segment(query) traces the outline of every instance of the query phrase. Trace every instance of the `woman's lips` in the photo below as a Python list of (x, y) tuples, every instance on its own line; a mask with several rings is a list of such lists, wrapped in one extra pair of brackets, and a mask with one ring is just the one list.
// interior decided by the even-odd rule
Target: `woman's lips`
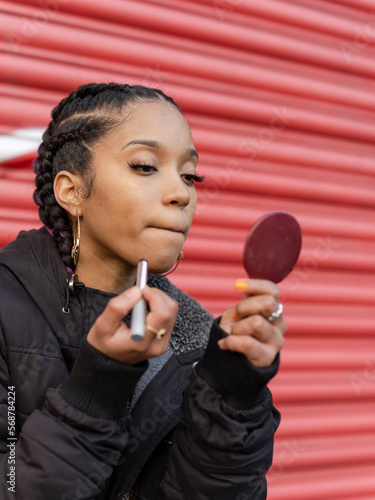
[(185, 231), (184, 229), (168, 227), (154, 226), (149, 226), (152, 228), (156, 229), (170, 232), (183, 234)]

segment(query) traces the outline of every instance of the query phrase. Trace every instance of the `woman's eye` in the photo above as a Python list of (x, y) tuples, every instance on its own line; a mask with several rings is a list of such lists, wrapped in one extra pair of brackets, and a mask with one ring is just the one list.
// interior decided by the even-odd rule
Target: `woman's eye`
[(187, 184), (192, 185), (196, 182), (199, 183), (203, 182), (205, 180), (205, 176), (199, 176), (195, 174), (185, 174), (183, 177)]
[(157, 169), (155, 166), (146, 164), (138, 163), (128, 163), (129, 167), (134, 170), (138, 171), (145, 174), (151, 173), (157, 171)]

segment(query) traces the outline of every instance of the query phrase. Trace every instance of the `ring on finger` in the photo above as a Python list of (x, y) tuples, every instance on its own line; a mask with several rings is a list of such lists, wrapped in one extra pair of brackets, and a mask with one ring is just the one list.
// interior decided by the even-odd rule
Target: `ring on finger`
[(161, 339), (162, 339), (167, 332), (168, 331), (164, 328), (157, 330), (149, 325), (146, 325), (146, 329), (148, 330), (155, 335), (156, 339), (160, 340)]
[(280, 303), (279, 303), (277, 311), (273, 313), (269, 316), (268, 316), (267, 320), (270, 322), (272, 322), (276, 320), (282, 315), (283, 311), (283, 305)]

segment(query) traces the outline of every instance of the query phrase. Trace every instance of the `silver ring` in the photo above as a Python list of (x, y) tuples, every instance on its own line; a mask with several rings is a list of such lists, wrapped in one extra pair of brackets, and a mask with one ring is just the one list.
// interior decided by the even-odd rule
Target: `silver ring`
[(277, 311), (271, 314), (267, 319), (268, 321), (272, 322), (276, 320), (282, 315), (283, 311), (283, 305), (280, 303), (279, 303)]

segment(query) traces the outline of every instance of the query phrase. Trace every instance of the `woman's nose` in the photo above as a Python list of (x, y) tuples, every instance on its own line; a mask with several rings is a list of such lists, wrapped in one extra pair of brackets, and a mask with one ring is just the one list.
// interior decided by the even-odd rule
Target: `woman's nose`
[(188, 187), (180, 175), (176, 173), (172, 174), (168, 173), (164, 179), (163, 194), (163, 203), (167, 205), (171, 205), (185, 206), (190, 203), (190, 193)]

